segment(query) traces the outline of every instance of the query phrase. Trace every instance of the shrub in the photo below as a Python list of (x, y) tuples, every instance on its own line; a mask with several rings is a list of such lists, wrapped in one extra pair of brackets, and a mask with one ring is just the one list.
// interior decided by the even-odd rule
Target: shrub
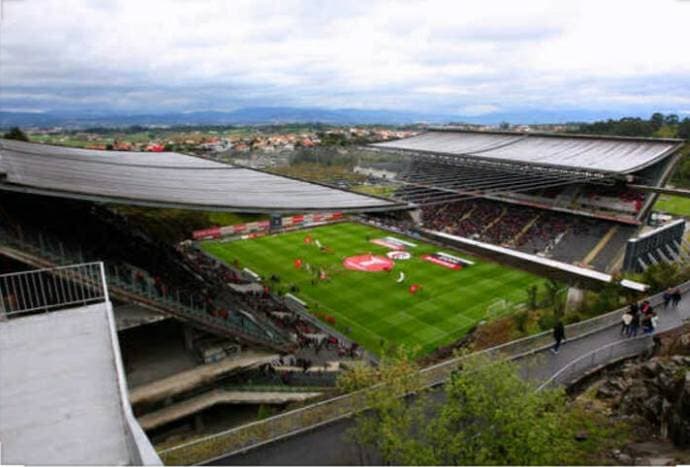
[(538, 320), (538, 325), (540, 330), (544, 331), (552, 329), (556, 323), (556, 318), (553, 314), (545, 314), (541, 316)]
[(582, 317), (577, 313), (567, 313), (564, 317), (564, 324), (566, 325), (576, 323), (581, 321)]
[(527, 302), (530, 309), (531, 310), (535, 310), (537, 307), (537, 302), (538, 288), (536, 285), (529, 286), (526, 291), (527, 293)]
[(529, 317), (529, 313), (525, 309), (520, 311), (516, 312), (513, 316), (516, 328), (522, 333), (526, 332), (526, 327)]
[(258, 409), (257, 411), (257, 415), (256, 416), (257, 420), (262, 420), (271, 417), (273, 414), (273, 410), (269, 407), (263, 404), (261, 404)]

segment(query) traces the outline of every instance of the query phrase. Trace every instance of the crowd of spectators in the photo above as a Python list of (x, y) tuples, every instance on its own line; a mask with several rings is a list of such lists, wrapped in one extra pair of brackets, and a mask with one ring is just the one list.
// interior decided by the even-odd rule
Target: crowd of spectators
[(538, 218), (522, 236), (518, 240), (515, 245), (518, 248), (530, 253), (537, 253), (551, 250), (555, 245), (558, 239), (577, 223), (562, 214), (548, 211), (541, 211)]
[[(512, 243), (524, 229), (528, 227), (529, 222), (536, 218), (539, 214), (536, 210), (528, 208), (515, 209), (509, 205), (503, 209), (503, 215), (495, 222), (482, 232), (481, 238), (492, 243), (503, 245)], [(519, 239), (522, 241), (524, 236)]]
[[(227, 265), (203, 253), (186, 241), (176, 246), (179, 252), (196, 272), (204, 277), (204, 283), (214, 283), (221, 292), (220, 297), (234, 308), (244, 310), (263, 323), (269, 323), (272, 328), (280, 333), (289, 335), (292, 341), (298, 345), (298, 354), (311, 353), (318, 355), (323, 351), (333, 356), (355, 358), (362, 355), (356, 343), (345, 342), (327, 332), (324, 328), (317, 326), (286, 306), (284, 302), (270, 291), (270, 285), (260, 285), (252, 279), (247, 277), (235, 266)], [(244, 286), (232, 288), (229, 284)]]
[(422, 220), (425, 228), (448, 233), (489, 243), (517, 249), (533, 254), (548, 254), (568, 233), (571, 239), (586, 238), (588, 247), (590, 240), (601, 235), (608, 229), (608, 225), (602, 222), (589, 221), (578, 216), (484, 199), (478, 198), (451, 203), (431, 205), (422, 207)]
[[(250, 282), (239, 269), (228, 267), (186, 244), (176, 248), (153, 237), (149, 233), (130, 223), (126, 217), (106, 207), (93, 204), (60, 200), (41, 200), (35, 197), (19, 197), (8, 204), (8, 212), (3, 215), (4, 223), (17, 227), (25, 241), (40, 244), (45, 248), (85, 260), (104, 259), (109, 275), (149, 296), (180, 302), (219, 318), (248, 324), (250, 320), (275, 334), (291, 336), (297, 356), (314, 361), (330, 358), (361, 356), (362, 352), (357, 347), (334, 336), (290, 310), (266, 288), (242, 290)], [(44, 216), (35, 216), (35, 212), (43, 212)], [(240, 286), (238, 290), (231, 288), (232, 284)]]
[[(431, 229), (445, 232), (460, 236), (498, 244), (503, 244), (511, 240), (524, 226), (529, 219), (525, 219), (525, 214), (517, 210), (509, 210), (509, 206), (505, 204), (482, 199), (472, 199), (449, 204), (430, 205), (424, 207), (422, 217), (424, 226)], [(508, 223), (504, 221), (507, 216)]]

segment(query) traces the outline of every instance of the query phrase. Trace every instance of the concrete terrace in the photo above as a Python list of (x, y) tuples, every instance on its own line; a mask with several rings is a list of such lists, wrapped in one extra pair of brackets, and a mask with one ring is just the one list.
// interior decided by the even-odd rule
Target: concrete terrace
[(0, 322), (0, 373), (2, 380), (0, 394), (0, 440), (2, 444), (2, 462), (8, 464), (66, 464), (123, 465), (139, 462), (133, 456), (128, 445), (126, 423), (117, 373), (115, 352), (111, 340), (108, 317), (109, 302), (79, 308), (24, 317)]

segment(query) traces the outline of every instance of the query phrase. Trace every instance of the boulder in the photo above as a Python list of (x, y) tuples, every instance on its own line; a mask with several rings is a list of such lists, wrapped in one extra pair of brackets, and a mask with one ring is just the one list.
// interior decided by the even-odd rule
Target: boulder
[(670, 358), (656, 357), (642, 363), (628, 363), (602, 383), (595, 394), (597, 398), (612, 401), (611, 405), (617, 416), (640, 416), (654, 427), (664, 437), (668, 437), (676, 446), (684, 448), (690, 447), (690, 356), (675, 356)]
[(686, 448), (690, 447), (690, 371), (686, 370), (684, 375), (682, 388), (673, 408), (668, 421), (668, 435), (675, 445), (682, 448)]

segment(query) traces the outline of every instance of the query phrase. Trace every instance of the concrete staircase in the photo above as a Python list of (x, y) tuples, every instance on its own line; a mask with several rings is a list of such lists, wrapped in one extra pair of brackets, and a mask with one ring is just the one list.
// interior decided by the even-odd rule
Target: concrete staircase
[[(239, 312), (231, 312), (227, 319), (211, 315), (199, 304), (182, 302), (179, 293), (171, 289), (164, 295), (150, 285), (152, 280), (141, 283), (124, 280), (125, 274), (108, 265), (108, 290), (113, 298), (129, 303), (133, 303), (155, 312), (171, 316), (184, 321), (195, 327), (219, 336), (234, 338), (247, 343), (261, 346), (282, 352), (291, 351), (296, 345), (284, 333), (277, 333), (275, 328), (266, 326), (258, 319), (251, 319)], [(32, 237), (24, 233), (17, 235), (10, 230), (0, 227), (0, 253), (21, 262), (39, 268), (45, 268), (68, 264), (85, 262), (82, 254), (71, 252), (60, 242), (45, 236)]]
[(524, 226), (523, 228), (509, 243), (510, 246), (516, 246), (519, 241), (531, 228), (541, 217), (541, 213), (539, 213)]

